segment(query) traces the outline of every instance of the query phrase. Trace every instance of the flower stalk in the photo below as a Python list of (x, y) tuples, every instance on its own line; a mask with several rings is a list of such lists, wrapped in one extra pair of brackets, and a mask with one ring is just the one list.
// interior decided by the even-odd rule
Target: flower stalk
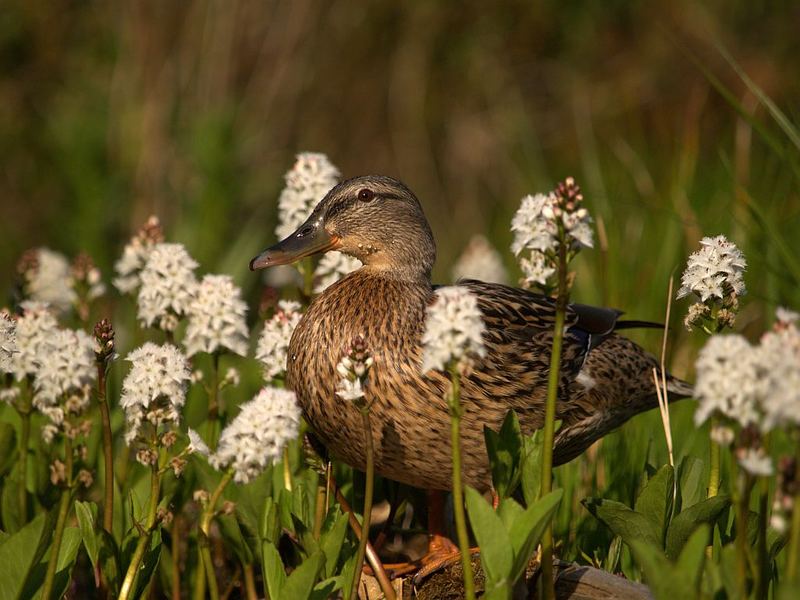
[(95, 359), (97, 371), (97, 399), (101, 415), (102, 436), (104, 465), (104, 491), (103, 528), (111, 535), (113, 527), (113, 497), (114, 493), (113, 442), (110, 418), (110, 411), (107, 399), (107, 375), (109, 362), (114, 356), (114, 332), (108, 320), (102, 319), (95, 327), (94, 331), (95, 343)]
[(211, 382), (208, 391), (209, 398), (208, 405), (207, 429), (206, 432), (209, 446), (212, 450), (216, 448), (217, 430), (219, 411), (218, 401), (219, 397), (219, 362), (220, 358), (219, 353), (215, 352), (212, 355), (212, 365)]
[(73, 455), (72, 440), (65, 435), (64, 449), (65, 453), (65, 468), (66, 484), (59, 501), (58, 515), (50, 551), (50, 557), (42, 590), (41, 598), (49, 599), (52, 594), (58, 562), (59, 555), (68, 516), (70, 510), (73, 485), (72, 473), (73, 469)]
[(31, 422), (31, 394), (32, 396), (30, 381), (27, 381), (24, 390), (21, 395), (21, 402), (17, 409), (19, 415), (21, 420), (21, 430), (18, 461), (18, 502), (20, 523), (24, 525), (27, 521), (28, 510), (27, 487), (27, 467), (28, 451), (30, 442)]
[(364, 502), (362, 514), (362, 533), (359, 542), (350, 596), (350, 600), (356, 600), (368, 542), (374, 489), (374, 455), (373, 438), (370, 415), (370, 407), (367, 405), (360, 408), (365, 436), (365, 452), (366, 456)]
[(452, 467), (454, 515), (459, 549), (461, 557), (464, 585), (464, 595), (468, 600), (475, 599), (474, 579), (470, 557), (470, 551), (465, 514), (463, 492), (461, 461), (460, 424), (463, 413), (460, 396), (460, 372), (452, 365), (449, 370), (450, 374), (451, 390), (448, 399), (448, 405), (451, 422), (451, 455)]
[(232, 480), (236, 471), (232, 469), (228, 469), (213, 492), (204, 508), (199, 525), (199, 537), (200, 553), (202, 560), (202, 568), (197, 568), (197, 579), (194, 598), (198, 600), (202, 600), (206, 595), (201, 591), (206, 587), (201, 580), (205, 579), (208, 586), (209, 597), (213, 600), (219, 600), (219, 591), (210, 550), (210, 540), (209, 536), (211, 523), (216, 513), (215, 507), (223, 491)]
[[(560, 243), (558, 251), (558, 277), (555, 321), (549, 371), (543, 437), (542, 473), (540, 487), (540, 497), (547, 495), (552, 489), (552, 469), (555, 427), (555, 413), (560, 375), (560, 365), (563, 340), (563, 333), (569, 294), (567, 282), (567, 249), (565, 243)], [(549, 523), (542, 537), (542, 575), (543, 597), (547, 600), (553, 600), (555, 596), (553, 573), (553, 539), (552, 524)], [(563, 235), (563, 226), (559, 225), (560, 235)]]
[(125, 575), (118, 600), (128, 600), (133, 592), (135, 581), (145, 553), (150, 543), (153, 532), (157, 525), (157, 513), (160, 494), (161, 472), (157, 464), (152, 464), (151, 469), (151, 484), (149, 504), (145, 525), (142, 530), (129, 566)]

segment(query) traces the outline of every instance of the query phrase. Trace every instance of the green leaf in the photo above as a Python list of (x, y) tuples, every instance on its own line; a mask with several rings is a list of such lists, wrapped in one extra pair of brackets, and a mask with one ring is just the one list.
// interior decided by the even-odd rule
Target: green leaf
[(659, 547), (663, 547), (663, 542), (667, 527), (671, 516), (674, 492), (674, 471), (671, 465), (667, 464), (657, 471), (649, 480), (640, 493), (634, 505), (634, 510), (645, 517), (652, 524), (659, 535)]
[[(81, 543), (81, 534), (77, 527), (69, 527), (64, 530), (61, 545), (57, 559), (56, 575), (54, 580), (52, 597), (60, 598), (65, 594), (71, 579), (71, 575)], [(48, 552), (47, 556), (33, 568), (20, 597), (36, 599), (41, 598), (41, 588), (44, 582), (50, 557)]]
[(266, 541), (275, 545), (279, 538), (281, 530), (278, 511), (279, 509), (272, 497), (266, 497), (261, 515), (259, 532), (261, 541)]
[(661, 538), (658, 530), (650, 520), (643, 515), (618, 502), (604, 499), (588, 498), (581, 501), (591, 514), (606, 524), (614, 534), (619, 536), (630, 546), (633, 541), (638, 540), (658, 548), (662, 547)]
[(693, 591), (687, 580), (675, 574), (673, 566), (658, 547), (638, 540), (632, 540), (629, 545), (637, 562), (641, 567), (646, 581), (651, 591), (657, 600), (673, 600), (677, 598), (689, 600), (693, 597)]
[(325, 555), (320, 551), (311, 555), (298, 566), (288, 577), (282, 590), (281, 599), (291, 600), (297, 598), (309, 598), (317, 578), (325, 563)]
[(510, 578), (513, 561), (511, 542), (501, 519), (478, 491), (470, 487), (465, 488), (466, 503), (472, 528), (481, 550), (481, 562), (487, 578), (486, 585), (486, 591), (510, 585)]
[(13, 533), (19, 531), (22, 525), (22, 520), (20, 516), (18, 494), (18, 482), (17, 469), (13, 469), (11, 473), (5, 478), (0, 496), (0, 512), (2, 515), (3, 527), (6, 532)]
[(685, 456), (678, 467), (678, 496), (675, 510), (676, 514), (706, 498), (706, 479), (704, 476), (704, 462), (696, 457), (689, 456)]
[[(45, 514), (40, 514), (28, 524), (5, 540), (0, 547), (0, 600), (16, 600), (23, 589), (28, 572), (32, 568), (37, 551), (37, 546), (45, 531), (46, 519)], [(47, 532), (52, 534), (52, 528)]]
[(697, 596), (706, 556), (706, 547), (708, 547), (711, 530), (711, 526), (707, 524), (701, 524), (689, 538), (680, 554), (676, 563), (676, 574), (681, 577), (687, 577), (691, 582), (691, 586)]
[(563, 490), (558, 489), (551, 492), (527, 509), (515, 522), (512, 527), (507, 528), (514, 554), (513, 564), (510, 578), (512, 586), (524, 573), (528, 563), (540, 541), (541, 537), (554, 516), (556, 512), (563, 495)]
[(523, 437), (523, 443), (521, 473), (521, 486), (526, 506), (530, 506), (538, 499), (541, 487), (541, 468), (543, 445), (543, 433), (540, 428), (539, 430), (534, 431), (532, 435)]
[(692, 534), (700, 525), (705, 524), (711, 525), (730, 504), (730, 499), (726, 496), (721, 495), (706, 499), (688, 508), (676, 516), (672, 521), (668, 529), (666, 543), (666, 554), (670, 557), (677, 557)]
[(509, 410), (498, 433), (484, 426), (484, 436), (491, 469), (493, 485), (500, 498), (505, 498), (511, 496), (519, 484), (521, 476), (522, 436), (518, 419), (513, 410)]
[(234, 515), (220, 515), (217, 520), (222, 536), (226, 543), (226, 548), (233, 550), (237, 557), (240, 563), (246, 565), (252, 563), (254, 559), (253, 555), (245, 540), (236, 516)]
[(105, 578), (106, 584), (113, 597), (118, 593), (120, 584), (120, 566), (119, 549), (113, 536), (103, 529), (100, 529), (98, 537), (99, 541), (99, 552), (98, 556), (101, 570)]
[(315, 585), (309, 598), (309, 600), (326, 600), (334, 596), (334, 592), (342, 587), (340, 578), (331, 577), (319, 582)]
[(98, 537), (95, 530), (95, 521), (97, 513), (97, 505), (90, 502), (75, 501), (75, 507), (76, 515), (83, 543), (93, 568), (97, 571), (99, 556), (99, 544)]
[(331, 525), (321, 534), (319, 545), (325, 556), (325, 563), (324, 576), (329, 578), (334, 575), (341, 551), (347, 530), (348, 518), (347, 514), (340, 514), (330, 519)]
[(13, 468), (15, 457), (15, 451), (17, 443), (15, 428), (10, 423), (4, 422), (0, 422), (0, 475), (5, 475)]
[(160, 530), (156, 529), (151, 536), (150, 548), (144, 554), (140, 568), (136, 579), (134, 591), (131, 598), (142, 598), (143, 593), (150, 581), (160, 559), (162, 543)]
[(262, 543), (262, 568), (266, 581), (268, 594), (269, 598), (276, 600), (280, 599), (287, 579), (281, 558), (275, 546), (269, 542)]

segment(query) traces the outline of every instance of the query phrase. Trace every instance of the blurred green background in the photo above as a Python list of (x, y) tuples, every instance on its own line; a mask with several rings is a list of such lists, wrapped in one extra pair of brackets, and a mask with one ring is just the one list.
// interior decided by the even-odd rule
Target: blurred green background
[[(71, 255), (87, 249), (107, 276), (128, 237), (152, 213), (159, 215), (171, 240), (184, 242), (205, 271), (231, 272), (254, 304), (259, 280), (245, 270), (252, 254), (272, 241), (281, 177), (299, 150), (325, 151), (346, 176), (378, 172), (401, 177), (421, 198), (439, 243), (438, 281), (449, 279), (450, 266), (473, 233), (486, 233), (512, 266), (509, 221), (523, 194), (547, 190), (566, 175), (575, 175), (604, 234), (597, 249), (579, 258), (575, 299), (619, 306), (634, 318), (662, 319), (669, 276), (703, 235), (727, 234), (744, 249), (750, 264), (747, 279), (750, 295), (739, 325), (753, 334), (761, 331), (775, 302), (798, 307), (797, 261), (800, 227), (798, 150), (724, 56), (724, 49), (793, 122), (798, 122), (800, 4), (743, 2), (495, 2), (268, 2), (263, 0), (102, 2), (5, 0), (0, 15), (0, 144), (0, 290), (11, 291), (15, 262), (24, 249), (43, 244)], [(686, 374), (691, 351), (679, 324), (685, 305), (674, 309), (674, 369)], [(651, 350), (658, 348), (658, 332), (643, 338)]]

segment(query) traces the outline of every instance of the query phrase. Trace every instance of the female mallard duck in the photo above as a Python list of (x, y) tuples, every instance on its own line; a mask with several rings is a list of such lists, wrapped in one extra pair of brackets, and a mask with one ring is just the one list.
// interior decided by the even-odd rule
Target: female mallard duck
[[(448, 409), (444, 395), (448, 385), (447, 375), (437, 372), (421, 373), (422, 341), (427, 306), (436, 292), (430, 277), (435, 258), (435, 242), (419, 201), (403, 183), (385, 176), (364, 176), (342, 182), (325, 195), (299, 230), (250, 261), (251, 270), (293, 262), (307, 256), (335, 249), (361, 260), (363, 266), (334, 284), (313, 300), (294, 332), (289, 347), (287, 385), (295, 391), (310, 426), (334, 456), (359, 469), (364, 469), (364, 434), (358, 408), (334, 395), (339, 378), (335, 368), (356, 335), (363, 335), (374, 360), (365, 389), (373, 417), (376, 472), (389, 479), (426, 489), (449, 490), (451, 483)], [(477, 360), (461, 387), (464, 482), (481, 490), (489, 489), (491, 479), (483, 432), (485, 425), (497, 431), (509, 409), (515, 410), (526, 434), (543, 424), (555, 305), (550, 298), (498, 284), (469, 280), (458, 282), (476, 295), (486, 324), (486, 358)], [(651, 370), (658, 367), (655, 359), (631, 341), (616, 334), (619, 311), (573, 304), (569, 307), (556, 418), (563, 421), (555, 442), (554, 461), (559, 464), (573, 459), (595, 441), (636, 414), (658, 405)], [(689, 385), (671, 377), (667, 381), (670, 392), (683, 397), (692, 394)]]

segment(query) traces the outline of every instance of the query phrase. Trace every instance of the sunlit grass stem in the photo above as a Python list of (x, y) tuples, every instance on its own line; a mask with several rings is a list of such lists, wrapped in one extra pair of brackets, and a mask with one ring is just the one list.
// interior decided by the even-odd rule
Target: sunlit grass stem
[(73, 481), (72, 479), (73, 461), (72, 439), (65, 435), (64, 449), (65, 453), (65, 467), (66, 485), (62, 492), (59, 502), (58, 515), (52, 543), (50, 547), (50, 556), (41, 595), (42, 599), (47, 600), (51, 599), (58, 563), (58, 559), (63, 538), (65, 528), (71, 505)]
[(160, 494), (161, 475), (158, 464), (151, 465), (149, 506), (145, 524), (135, 548), (134, 553), (125, 575), (118, 600), (128, 600), (133, 592), (135, 580), (148, 547), (157, 524), (157, 512)]
[(216, 505), (221, 495), (234, 476), (234, 472), (231, 468), (225, 473), (217, 486), (210, 496), (208, 502), (204, 508), (199, 525), (199, 553), (203, 563), (198, 566), (194, 591), (194, 600), (201, 600), (205, 597), (203, 579), (207, 582), (208, 594), (212, 600), (219, 600), (219, 590), (211, 556), (209, 538), (211, 523), (216, 513)]
[(110, 412), (107, 400), (107, 385), (106, 376), (107, 372), (105, 360), (97, 360), (97, 398), (101, 416), (104, 468), (104, 495), (103, 518), (103, 528), (111, 535), (113, 528), (113, 496), (114, 480), (113, 457), (113, 441), (110, 418)]
[[(558, 261), (558, 281), (553, 341), (551, 352), (543, 437), (542, 471), (540, 487), (540, 497), (547, 495), (552, 489), (552, 471), (555, 425), (555, 413), (560, 375), (560, 366), (566, 310), (568, 302), (567, 271), (567, 251), (566, 244), (562, 242), (559, 246)], [(554, 600), (555, 596), (553, 573), (553, 539), (552, 524), (548, 524), (542, 538), (542, 556), (541, 560), (542, 572), (542, 596), (547, 600)]]
[(749, 562), (748, 550), (749, 546), (748, 535), (748, 521), (750, 496), (753, 480), (746, 470), (735, 465), (734, 469), (740, 471), (736, 477), (737, 489), (735, 501), (736, 521), (736, 536), (735, 540), (736, 560), (736, 579), (739, 598), (748, 598)]
[(220, 356), (218, 352), (213, 352), (212, 358), (211, 382), (208, 391), (209, 400), (208, 403), (207, 428), (207, 438), (209, 447), (213, 450), (216, 449), (217, 439), (217, 428), (219, 416), (219, 366)]
[(350, 595), (350, 600), (355, 600), (358, 596), (358, 590), (366, 552), (369, 535), (374, 487), (374, 448), (369, 405), (360, 408), (365, 436), (365, 452), (366, 456), (364, 502), (362, 516), (362, 535), (360, 536)]
[[(795, 494), (793, 504), (788, 546), (788, 551), (786, 567), (786, 581), (793, 583), (797, 583), (800, 579), (800, 489)], [(795, 438), (796, 450), (796, 464), (800, 464), (800, 444)]]
[(27, 522), (28, 508), (27, 495), (27, 467), (28, 451), (30, 442), (31, 422), (31, 389), (30, 382), (27, 382), (24, 389), (21, 394), (22, 401), (18, 411), (21, 421), (21, 426), (18, 462), (18, 497), (19, 519), (20, 524), (23, 525)]
[(474, 581), (470, 555), (469, 541), (467, 530), (463, 493), (461, 459), (460, 426), (463, 410), (460, 397), (460, 374), (455, 366), (449, 368), (451, 383), (451, 388), (448, 401), (451, 423), (451, 446), (454, 514), (459, 549), (461, 557), (464, 585), (464, 596), (469, 600), (475, 599)]
[[(721, 449), (719, 444), (710, 438), (710, 464), (708, 488), (707, 497), (709, 498), (717, 496), (719, 492), (721, 475)], [(712, 432), (718, 424), (718, 419), (712, 416), (711, 423)]]

